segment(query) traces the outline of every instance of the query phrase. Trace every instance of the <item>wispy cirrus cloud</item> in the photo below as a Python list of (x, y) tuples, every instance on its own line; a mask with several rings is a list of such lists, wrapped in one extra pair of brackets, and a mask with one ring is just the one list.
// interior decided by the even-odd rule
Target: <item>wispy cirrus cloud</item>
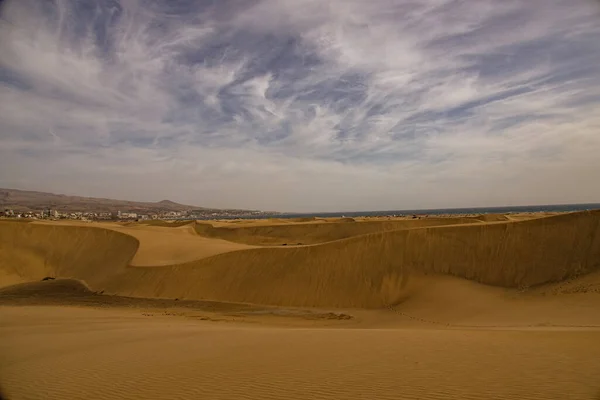
[(592, 1), (540, 1), (394, 0), (274, 1), (150, 1), (132, 0), (62, 1), (17, 0), (4, 2), (0, 31), (0, 185), (80, 194), (156, 200), (166, 198), (200, 205), (306, 211), (404, 208), (600, 201), (600, 189), (595, 183), (600, 164), (600, 5)]

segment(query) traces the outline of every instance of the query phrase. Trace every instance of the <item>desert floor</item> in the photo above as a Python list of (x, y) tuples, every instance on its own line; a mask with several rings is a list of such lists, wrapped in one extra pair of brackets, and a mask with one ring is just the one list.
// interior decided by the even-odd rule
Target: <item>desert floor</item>
[(456, 218), (331, 220), (197, 222), (186, 224), (159, 222), (146, 223), (0, 222), (0, 391), (9, 399), (423, 399), (600, 399), (600, 213), (586, 212), (560, 215), (467, 216)]

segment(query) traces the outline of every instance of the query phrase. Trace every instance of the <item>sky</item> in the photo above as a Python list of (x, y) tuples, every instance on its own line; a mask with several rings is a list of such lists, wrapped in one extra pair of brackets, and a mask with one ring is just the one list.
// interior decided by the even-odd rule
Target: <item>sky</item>
[(155, 201), (166, 199), (197, 206), (303, 212), (415, 209), (600, 202), (600, 2), (589, 0), (163, 0), (4, 0), (0, 14), (0, 187), (132, 200)]

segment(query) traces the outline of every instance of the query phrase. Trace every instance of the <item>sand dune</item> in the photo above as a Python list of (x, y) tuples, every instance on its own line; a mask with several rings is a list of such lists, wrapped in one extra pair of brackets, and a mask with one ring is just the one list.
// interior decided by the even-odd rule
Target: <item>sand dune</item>
[(120, 228), (109, 227), (135, 237), (140, 242), (140, 246), (131, 262), (131, 266), (160, 266), (178, 264), (193, 261), (223, 253), (239, 250), (253, 248), (251, 246), (218, 239), (208, 239), (196, 234), (193, 224), (188, 223), (177, 226), (168, 227), (168, 225), (133, 225)]
[[(256, 248), (228, 252), (186, 263), (148, 269), (126, 266), (136, 255), (136, 241), (126, 236), (93, 228), (49, 226), (30, 224), (0, 224), (3, 246), (12, 245), (3, 253), (2, 270), (6, 276), (22, 275), (20, 279), (10, 278), (12, 283), (22, 281), (30, 275), (35, 280), (49, 274), (82, 279), (94, 289), (127, 296), (205, 299), (291, 306), (302, 306), (376, 308), (405, 301), (410, 292), (412, 279), (427, 274), (447, 274), (490, 285), (515, 288), (532, 286), (562, 280), (597, 270), (600, 265), (600, 212), (582, 212), (520, 222), (444, 226), (404, 230), (392, 230), (353, 237), (312, 246), (265, 248)], [(323, 224), (331, 229), (357, 226), (359, 222), (339, 224)], [(73, 243), (86, 242), (87, 250), (72, 251)], [(98, 244), (96, 238), (104, 236), (114, 240)], [(178, 229), (191, 229), (186, 226), (179, 228), (162, 228), (174, 233)], [(297, 233), (295, 226), (289, 224), (290, 232)], [(381, 223), (382, 229), (392, 229), (385, 223)], [(15, 272), (15, 265), (19, 265), (20, 272)], [(308, 225), (298, 225), (304, 230)]]
[[(130, 262), (130, 266), (142, 266), (146, 267), (171, 265), (189, 262), (227, 252), (252, 248), (251, 246), (218, 239), (209, 239), (196, 234), (193, 221), (173, 222), (159, 221), (151, 224), (125, 223), (96, 223), (91, 226), (98, 228), (104, 228), (124, 233), (138, 239), (139, 247)], [(90, 227), (89, 223), (72, 221), (60, 222), (60, 226), (71, 226)], [(50, 223), (55, 226), (58, 223)]]
[(134, 222), (127, 224), (131, 226), (142, 225), (160, 227), (180, 227), (193, 224), (193, 221), (183, 220), (184, 221), (179, 221), (151, 220), (146, 221)]
[[(600, 212), (594, 211), (507, 222), (497, 216), (485, 222), (471, 218), (344, 222), (336, 221), (219, 223), (209, 224), (130, 224), (0, 223), (0, 386), (11, 399), (155, 398), (258, 399), (476, 399), (597, 399), (600, 391)], [(40, 281), (47, 276), (70, 279)]]
[(476, 220), (483, 222), (493, 222), (504, 221), (508, 221), (509, 219), (506, 215), (502, 214), (483, 214), (472, 218)]
[(47, 276), (80, 277), (93, 287), (102, 287), (107, 280), (115, 278), (129, 263), (135, 254), (139, 244), (136, 239), (128, 235), (111, 230), (71, 226), (27, 224), (2, 221), (0, 225), (0, 286), (6, 286), (16, 283), (39, 280)]
[(408, 295), (404, 301), (390, 309), (406, 318), (427, 324), (433, 327), (440, 326), (459, 328), (475, 327), (479, 328), (522, 327), (536, 328), (541, 327), (600, 327), (600, 315), (597, 311), (600, 307), (600, 270), (588, 275), (571, 280), (567, 285), (579, 288), (576, 292), (552, 290), (554, 285), (544, 285), (537, 289), (522, 291), (487, 286), (463, 279), (442, 275), (419, 277), (414, 278)]
[[(287, 222), (272, 224), (262, 223), (249, 226), (219, 226), (213, 223), (205, 222), (198, 222), (195, 226), (197, 233), (202, 236), (222, 239), (234, 242), (260, 246), (271, 245), (318, 244), (371, 233), (405, 229), (479, 222), (464, 218), (427, 218), (429, 219), (414, 220), (404, 219), (398, 220), (366, 221), (356, 222), (345, 219), (341, 221), (337, 219), (326, 221), (315, 222), (307, 220), (312, 223), (296, 224)], [(303, 220), (297, 222), (308, 222)]]
[[(44, 305), (65, 306), (78, 306), (146, 309), (156, 313), (160, 310), (171, 311), (172, 315), (199, 316), (195, 314), (189, 315), (188, 311), (197, 311), (213, 319), (247, 322), (289, 326), (315, 326), (311, 322), (319, 322), (318, 326), (389, 329), (410, 328), (450, 328), (454, 329), (491, 328), (513, 329), (592, 328), (600, 330), (600, 315), (597, 311), (600, 306), (600, 271), (571, 281), (566, 284), (577, 291), (565, 290), (564, 283), (560, 284), (562, 291), (549, 285), (525, 292), (486, 286), (458, 278), (443, 276), (425, 276), (414, 280), (409, 295), (402, 303), (376, 310), (358, 309), (301, 308), (214, 301), (146, 298), (108, 295), (92, 291), (83, 281), (72, 279), (59, 279), (22, 283), (0, 288), (0, 304), (26, 306)], [(226, 313), (216, 317), (215, 313)]]
[(491, 285), (518, 288), (558, 281), (599, 269), (600, 259), (599, 212), (572, 214), (515, 223), (455, 226), (393, 231), (360, 236), (319, 245), (291, 248), (261, 248), (229, 253), (174, 267), (157, 268), (150, 271), (127, 269), (127, 281), (139, 282), (135, 288), (114, 280), (107, 289), (112, 292), (144, 297), (149, 296), (199, 298), (283, 305), (337, 307), (362, 307), (377, 308), (405, 300), (412, 277), (424, 273), (448, 274)]
[(315, 221), (318, 219), (315, 217), (300, 217), (296, 218), (292, 218), (291, 217), (290, 222), (310, 222)]

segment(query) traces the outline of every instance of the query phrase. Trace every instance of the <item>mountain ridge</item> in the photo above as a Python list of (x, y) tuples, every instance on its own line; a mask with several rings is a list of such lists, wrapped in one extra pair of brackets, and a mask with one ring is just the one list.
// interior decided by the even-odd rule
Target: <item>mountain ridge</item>
[(94, 197), (76, 196), (37, 191), (33, 191), (5, 188), (0, 188), (0, 208), (3, 209), (9, 208), (18, 211), (37, 211), (49, 208), (60, 211), (77, 212), (111, 212), (115, 211), (134, 212), (167, 212), (172, 211), (176, 212), (192, 210), (222, 210), (217, 209), (181, 204), (167, 199), (155, 202), (134, 201)]

